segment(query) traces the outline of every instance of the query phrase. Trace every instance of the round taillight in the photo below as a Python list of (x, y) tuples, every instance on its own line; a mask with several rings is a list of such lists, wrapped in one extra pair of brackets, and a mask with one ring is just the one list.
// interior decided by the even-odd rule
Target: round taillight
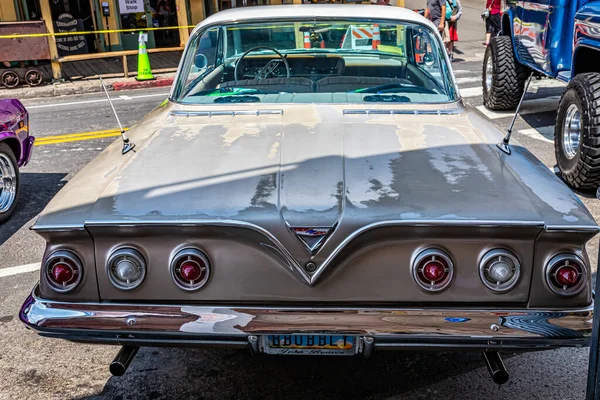
[(418, 285), (425, 290), (434, 292), (438, 292), (444, 290), (451, 284), (454, 271), (454, 267), (450, 256), (445, 252), (439, 249), (427, 249), (418, 254), (412, 265), (413, 277)]
[(513, 289), (519, 280), (521, 267), (518, 258), (510, 251), (503, 249), (494, 249), (486, 253), (482, 258), (479, 265), (479, 272), (481, 280), (486, 287), (496, 292), (505, 292)]
[(176, 253), (171, 262), (170, 268), (172, 278), (176, 285), (182, 289), (188, 291), (194, 291), (203, 287), (208, 281), (210, 274), (210, 263), (205, 253), (200, 250), (193, 248), (186, 248)]
[(107, 264), (107, 270), (109, 279), (114, 286), (121, 290), (132, 290), (140, 286), (144, 279), (146, 274), (146, 263), (144, 257), (138, 250), (131, 248), (122, 248), (113, 252), (109, 258)]
[(587, 272), (585, 264), (581, 258), (574, 254), (565, 253), (554, 256), (547, 264), (545, 270), (546, 282), (551, 290), (558, 295), (567, 296), (572, 296), (578, 294), (585, 286), (587, 279)]
[(47, 281), (52, 288), (54, 290), (60, 293), (66, 293), (75, 289), (81, 281), (83, 273), (82, 263), (76, 254), (67, 250), (63, 250), (52, 253), (46, 260), (44, 265)]

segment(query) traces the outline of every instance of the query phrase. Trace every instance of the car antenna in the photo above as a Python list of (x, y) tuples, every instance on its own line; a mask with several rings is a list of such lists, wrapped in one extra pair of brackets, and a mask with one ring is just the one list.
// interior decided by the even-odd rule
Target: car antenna
[(100, 76), (100, 82), (105, 93), (107, 97), (108, 101), (116, 119), (119, 126), (123, 143), (122, 153), (123, 155), (131, 151), (135, 152), (134, 147), (135, 149), (135, 144), (131, 142), (125, 133), (110, 97), (103, 80)]
[(512, 153), (509, 146), (509, 142), (512, 134), (512, 130), (519, 114), (520, 109), (523, 101), (528, 89), (534, 73), (532, 72), (529, 77), (527, 81), (522, 95), (517, 107), (511, 123), (509, 127), (505, 136), (501, 142), (496, 145), (500, 150), (509, 155)]

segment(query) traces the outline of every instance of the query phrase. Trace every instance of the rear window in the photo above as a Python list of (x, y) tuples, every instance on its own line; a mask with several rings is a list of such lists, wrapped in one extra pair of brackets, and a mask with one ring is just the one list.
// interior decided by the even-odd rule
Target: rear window
[(175, 101), (196, 104), (229, 103), (338, 103), (353, 102), (434, 103), (453, 101), (456, 96), (440, 43), (428, 27), (411, 23), (383, 21), (328, 21), (267, 22), (261, 23), (222, 25), (196, 33), (190, 40), (174, 92)]

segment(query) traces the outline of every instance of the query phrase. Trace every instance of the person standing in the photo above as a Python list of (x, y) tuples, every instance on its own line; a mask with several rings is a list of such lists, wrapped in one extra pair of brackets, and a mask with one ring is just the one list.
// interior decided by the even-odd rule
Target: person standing
[(501, 0), (486, 0), (486, 10), (489, 14), (486, 19), (486, 34), (485, 45), (488, 46), (491, 40), (492, 36), (496, 36), (500, 33), (501, 29), (501, 20), (500, 16), (501, 10)]
[(462, 6), (460, 0), (447, 0), (446, 5), (447, 9), (446, 14), (448, 17), (448, 8), (452, 9), (451, 10), (450, 16), (448, 19), (448, 30), (449, 40), (447, 43), (447, 51), (451, 61), (454, 61), (453, 53), (454, 49), (454, 42), (459, 41), (458, 36), (457, 29), (458, 21), (462, 15)]
[(445, 0), (427, 0), (427, 7), (424, 16), (430, 20), (436, 26), (440, 33), (445, 44), (448, 37), (447, 29), (445, 21), (446, 7)]

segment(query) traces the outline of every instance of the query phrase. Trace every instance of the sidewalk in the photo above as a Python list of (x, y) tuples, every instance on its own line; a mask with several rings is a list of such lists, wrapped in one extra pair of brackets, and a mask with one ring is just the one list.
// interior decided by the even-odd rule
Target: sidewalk
[(31, 87), (27, 85), (21, 85), (13, 89), (8, 89), (0, 86), (0, 98), (16, 98), (20, 99), (69, 95), (102, 91), (99, 78), (103, 78), (108, 90), (125, 90), (141, 88), (171, 86), (181, 55), (181, 51), (174, 52), (149, 54), (152, 69), (155, 80), (139, 82), (132, 76), (137, 75), (137, 56), (127, 56), (127, 62), (131, 78), (124, 78), (122, 61), (120, 57), (63, 63), (62, 66), (63, 70), (64, 82), (51, 84), (51, 69), (49, 63), (37, 66), (45, 76), (45, 81), (41, 86)]
[[(14, 98), (21, 99), (47, 97), (62, 96), (87, 93), (103, 91), (99, 79), (91, 79), (87, 80), (67, 81), (63, 83), (52, 84), (48, 84), (36, 87), (21, 86), (14, 89), (10, 89), (0, 88), (0, 99), (5, 98)], [(125, 90), (158, 87), (171, 86), (175, 73), (168, 73), (164, 74), (154, 74), (156, 80), (142, 81), (138, 82), (133, 78), (115, 78), (103, 79), (108, 90)]]

